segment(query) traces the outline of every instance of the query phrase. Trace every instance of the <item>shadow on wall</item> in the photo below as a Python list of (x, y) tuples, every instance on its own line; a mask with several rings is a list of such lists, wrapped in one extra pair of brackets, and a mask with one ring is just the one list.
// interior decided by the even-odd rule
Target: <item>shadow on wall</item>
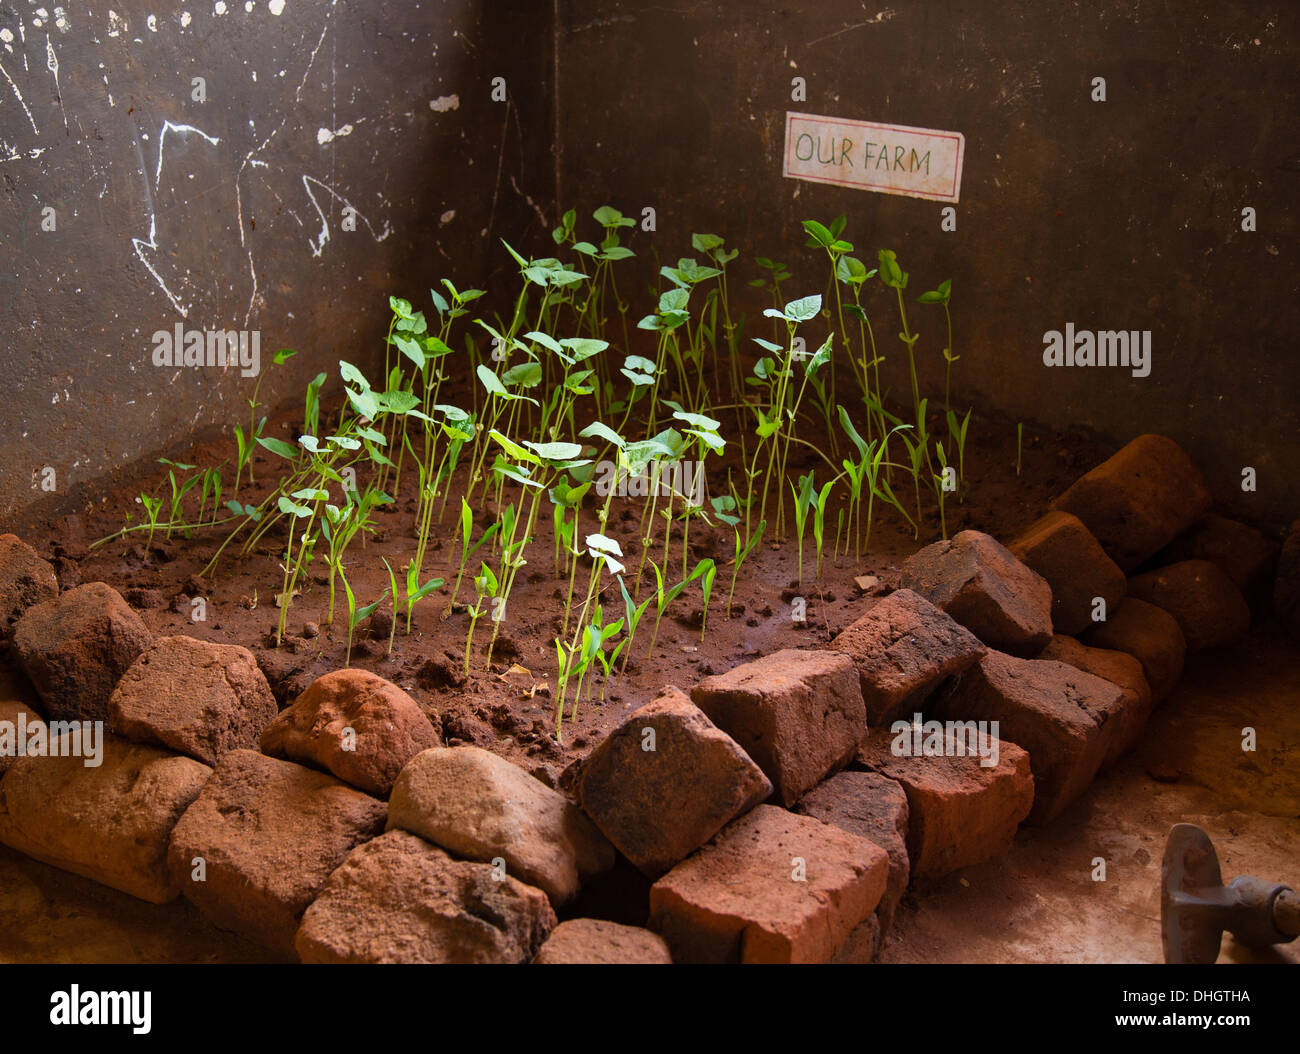
[[(742, 18), (726, 5), (571, 0), (561, 5), (558, 42), (560, 201), (584, 214), (605, 201), (633, 216), (655, 205), (658, 230), (633, 244), (640, 256), (655, 248), (662, 263), (691, 255), (691, 232), (714, 231), (743, 254), (777, 258), (791, 267), (790, 298), (825, 290), (824, 257), (804, 245), (799, 221), (848, 215), (845, 236), (873, 267), (878, 248), (894, 248), (919, 292), (951, 277), (958, 397), (1034, 423), (1089, 429), (1119, 445), (1146, 431), (1172, 435), (1203, 466), (1216, 497), (1245, 518), (1287, 523), (1300, 509), (1300, 423), (1293, 349), (1300, 305), (1293, 293), (1298, 234), (1293, 203), (1300, 120), (1296, 5), (1181, 5), (1127, 0), (1078, 5), (1032, 3), (863, 5), (846, 0), (748, 9)], [(967, 140), (955, 230), (941, 230), (942, 203), (782, 178), (785, 120), (789, 111), (958, 132)], [(1072, 324), (1080, 331), (1150, 332), (1150, 375), (1136, 378), (1129, 369), (1044, 367), (1044, 336)], [(868, 310), (882, 319), (894, 390), (908, 384), (888, 290), (878, 288)], [(923, 387), (943, 386), (942, 321), (920, 316)], [(1242, 492), (1242, 468), (1257, 469), (1258, 491)], [(1254, 210), (1255, 230), (1243, 230), (1246, 206)], [(1095, 101), (1097, 77), (1105, 80), (1105, 101)], [(751, 263), (734, 285), (761, 274)]]

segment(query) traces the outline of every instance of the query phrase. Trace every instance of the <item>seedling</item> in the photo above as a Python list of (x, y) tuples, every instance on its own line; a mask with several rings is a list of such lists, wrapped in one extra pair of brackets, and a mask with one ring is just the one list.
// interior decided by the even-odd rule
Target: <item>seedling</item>
[(450, 615), (455, 604), (467, 562), (477, 550), (496, 535), (501, 525), (499, 520), (489, 525), (475, 543), (470, 545), (473, 528), (473, 514), (467, 500), (462, 496), (460, 520), (461, 558), (455, 585), (443, 616), (444, 619)]
[(446, 580), (440, 577), (431, 579), (423, 584), (419, 584), (419, 569), (413, 560), (408, 565), (406, 576), (405, 606), (406, 620), (405, 632), (408, 636), (411, 631), (412, 614), (416, 603), (437, 589), (441, 588)]
[[(252, 445), (260, 438), (267, 418), (263, 417), (259, 421), (257, 417), (257, 409), (261, 405), (258, 400), (261, 385), (266, 375), (265, 371), (259, 374), (252, 397), (248, 401), (250, 412), (250, 427), (246, 434), (238, 425), (235, 429), (237, 450), (237, 471), (232, 493), (238, 494), (243, 469), (247, 466), (250, 484), (255, 482), (251, 462)], [(293, 349), (281, 349), (273, 354), (273, 365), (282, 365), (297, 353)]]
[(343, 583), (348, 610), (348, 631), (345, 667), (350, 667), (350, 658), (354, 633), (357, 626), (371, 615), (383, 602), (388, 596), (387, 591), (374, 602), (359, 609), (356, 608), (355, 597), (345, 574), (340, 570), (340, 577)]
[(469, 608), (470, 622), (465, 651), (465, 674), (469, 674), (472, 643), (477, 622), (491, 608), (495, 619), (495, 600), (499, 586), (498, 580), (492, 569), (485, 563), (481, 563), (480, 574), (475, 577), (476, 603)]
[(386, 655), (391, 656), (397, 623), (397, 578), (391, 566), (386, 558), (381, 557), (388, 574), (390, 584), (388, 594), (392, 598), (393, 616), (390, 622), (390, 632)]
[(824, 542), (825, 514), (828, 504), (830, 493), (835, 485), (836, 479), (832, 479), (823, 485), (815, 500), (813, 529), (816, 552), (815, 577), (820, 579)]
[(952, 328), (950, 310), (950, 296), (951, 280), (944, 280), (936, 289), (922, 294), (917, 301), (921, 303), (939, 303), (943, 305), (947, 324), (947, 346), (942, 350), (945, 361), (945, 387), (944, 406), (946, 411), (951, 412), (950, 391), (951, 370), (952, 364), (960, 357), (952, 354)]
[(948, 433), (957, 446), (959, 486), (958, 491), (959, 496), (963, 501), (966, 490), (966, 478), (964, 466), (964, 454), (966, 439), (972, 411), (968, 410), (964, 418), (959, 423), (954, 411), (948, 410), (946, 414)]
[(735, 554), (728, 598), (728, 618), (730, 616), (738, 573), (746, 558), (752, 553), (759, 543), (765, 531), (767, 523), (766, 519), (761, 519), (747, 541), (742, 548), (742, 536), (738, 525), (733, 528), (735, 547)]
[(793, 495), (798, 557), (798, 571), (797, 580), (802, 584), (803, 552), (803, 542), (808, 514), (815, 501), (815, 493), (813, 487), (813, 472), (800, 476), (798, 488), (790, 484)]

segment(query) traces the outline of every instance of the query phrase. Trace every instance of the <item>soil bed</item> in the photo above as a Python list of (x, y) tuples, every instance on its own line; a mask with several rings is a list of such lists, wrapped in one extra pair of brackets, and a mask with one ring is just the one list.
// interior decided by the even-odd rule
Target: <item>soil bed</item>
[[(406, 689), (436, 722), (448, 744), (469, 743), (492, 750), (554, 785), (569, 762), (584, 755), (625, 713), (652, 699), (666, 684), (684, 685), (781, 648), (818, 646), (828, 641), (853, 620), (863, 594), (854, 577), (875, 574), (882, 590), (896, 586), (900, 561), (941, 535), (930, 499), (918, 538), (893, 510), (878, 510), (861, 564), (849, 552), (833, 558), (833, 526), (846, 499), (842, 487), (832, 500), (820, 579), (815, 576), (811, 529), (805, 541), (802, 585), (793, 533), (779, 545), (769, 536), (746, 561), (737, 580), (731, 618), (726, 611), (733, 550), (730, 528), (691, 525), (691, 562), (711, 556), (719, 567), (703, 639), (698, 621), (703, 599), (695, 583), (665, 612), (652, 658), (647, 657), (653, 625), (653, 603), (637, 636), (625, 674), (614, 673), (601, 701), (602, 676), (588, 676), (575, 722), (565, 720), (563, 745), (555, 740), (556, 637), (568, 582), (553, 566), (554, 538), (549, 518), (541, 517), (496, 644), (491, 671), (483, 667), (492, 625), (483, 618), (476, 633), (468, 678), (463, 671), (468, 618), (463, 601), (474, 599), (467, 575), (454, 612), (444, 619), (460, 553), (451, 543), (454, 501), (431, 535), (424, 576), (446, 578), (447, 584), (416, 606), (409, 635), (400, 616), (391, 655), (387, 654), (390, 607), (387, 601), (355, 633), (350, 665), (373, 671)], [(45, 532), (19, 529), (57, 566), (62, 588), (101, 580), (117, 587), (157, 635), (183, 634), (217, 643), (240, 644), (253, 650), (283, 708), (318, 676), (345, 665), (346, 609), (338, 601), (333, 626), (326, 625), (327, 581), (322, 561), (313, 562), (290, 611), (286, 640), (274, 647), (283, 532), (273, 531), (242, 560), (228, 548), (212, 580), (197, 578), (229, 530), (209, 527), (189, 538), (157, 534), (148, 549), (141, 531), (90, 549), (92, 543), (121, 529), (129, 511), (140, 517), (134, 489), (107, 496), (95, 509), (48, 524)], [(971, 526), (1005, 540), (1034, 520), (1073, 478), (1111, 452), (1077, 436), (1025, 431), (1019, 476), (1015, 422), (976, 414), (972, 421), (965, 500), (948, 502), (948, 534)], [(348, 573), (360, 607), (381, 596), (388, 583), (382, 557), (402, 569), (415, 549), (416, 475), (407, 470), (393, 504), (378, 509), (376, 532), (349, 550)], [(630, 586), (641, 556), (640, 525), (645, 497), (616, 497), (606, 532), (623, 544)], [(242, 488), (239, 498), (247, 502), (266, 494), (283, 462), (258, 450), (253, 459), (258, 486)], [(710, 493), (726, 493), (727, 472), (740, 473), (739, 452), (729, 446), (727, 454), (708, 463)], [(223, 439), (198, 445), (179, 459), (202, 466), (229, 459), (230, 442)], [(292, 412), (268, 421), (267, 434), (293, 440)], [(827, 465), (813, 450), (801, 449), (802, 461), (792, 452), (792, 472)], [(826, 435), (811, 418), (799, 426), (810, 442), (829, 452)], [(601, 593), (608, 612), (623, 607), (617, 586), (609, 583)], [(475, 509), (476, 536), (495, 516), (495, 510)], [(206, 599), (206, 621), (192, 621), (192, 598)], [(142, 490), (165, 484), (165, 469), (139, 482)], [(806, 599), (806, 621), (791, 618), (797, 596)], [(452, 497), (465, 491), (464, 469), (452, 481)], [(640, 596), (653, 589), (653, 573), (646, 567)], [(594, 529), (594, 514), (585, 514), (584, 529)], [(680, 527), (672, 544), (680, 554)]]

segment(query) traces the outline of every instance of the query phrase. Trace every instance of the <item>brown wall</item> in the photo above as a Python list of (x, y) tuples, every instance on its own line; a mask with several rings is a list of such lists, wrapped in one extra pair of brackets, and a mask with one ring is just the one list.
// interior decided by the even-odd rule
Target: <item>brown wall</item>
[[(254, 381), (229, 371), (153, 366), (151, 334), (183, 322), (186, 328), (259, 330), (263, 368), (281, 346), (300, 350), (289, 369), (270, 373), (260, 394), (266, 404), (299, 399), (308, 378), (327, 369), (337, 392), (337, 359), (370, 362), (381, 349), (390, 292), (429, 308), (428, 288), (442, 277), (480, 286), (506, 256), (489, 250), (499, 234), (542, 230), (538, 210), (553, 211), (550, 81), (553, 75), (550, 7), (518, 2), (288, 2), (277, 17), (263, 0), (249, 14), (239, 0), (218, 16), (212, 3), (160, 6), (126, 0), (112, 5), (125, 24), (111, 24), (105, 6), (68, 5), (67, 26), (37, 25), (29, 5), (0, 5), (0, 26), (13, 33), (13, 52), (0, 52), (32, 119), (5, 82), (0, 127), (0, 161), (0, 252), (8, 265), (0, 275), (1, 356), (9, 394), (0, 404), (0, 527), (89, 501), (160, 454), (182, 452), (198, 433), (245, 418)], [(507, 103), (491, 101), (491, 79), (506, 77)], [(47, 62), (46, 33), (59, 65), (58, 94)], [(40, 229), (45, 206), (55, 206), (55, 231)], [(193, 77), (204, 77), (207, 102), (193, 100)], [(39, 490), (47, 465), (55, 470), (55, 492)], [(358, 210), (354, 232), (343, 229), (347, 205)]]
[[(862, 256), (893, 246), (919, 290), (953, 279), (957, 398), (1041, 424), (1090, 428), (1118, 443), (1144, 430), (1169, 433), (1193, 451), (1220, 499), (1249, 519), (1283, 521), (1300, 511), (1295, 199), (1300, 168), (1295, 5), (1286, 3), (1025, 2), (764, 5), (594, 1), (287, 4), (281, 16), (230, 1), (225, 16), (195, 4), (190, 24), (123, 0), (124, 27), (109, 26), (106, 9), (43, 28), (1, 7), (16, 50), (2, 55), (32, 118), (7, 94), (1, 110), (0, 159), (3, 351), (10, 397), (0, 403), (0, 525), (91, 499), (147, 461), (243, 414), (251, 380), (152, 366), (150, 335), (159, 328), (260, 328), (263, 361), (279, 346), (300, 348), (292, 369), (266, 383), (265, 402), (298, 398), (306, 379), (345, 356), (364, 361), (379, 348), (387, 294), (395, 291), (427, 306), (427, 288), (444, 275), (479, 285), (505, 275), (502, 234), (541, 256), (560, 206), (657, 208), (658, 230), (632, 239), (643, 260), (687, 255), (692, 231), (716, 231), (745, 253), (737, 278), (753, 277), (753, 254), (777, 255), (795, 270), (791, 296), (824, 289), (820, 260), (802, 245), (799, 220), (845, 213)], [(781, 178), (783, 115), (790, 109), (963, 132), (968, 146), (956, 233), (940, 232), (939, 204)], [(1117, 370), (1048, 370), (1041, 365), (1042, 334), (1073, 320), (1080, 328), (1153, 330), (1154, 370), (1143, 380)], [(936, 390), (939, 315), (918, 314), (926, 387)], [(871, 307), (895, 366), (903, 360), (886, 298), (878, 293)], [(1241, 466), (1259, 469), (1259, 493), (1240, 493)], [(351, 234), (339, 226), (345, 200), (365, 218)], [(510, 103), (490, 101), (491, 77), (506, 76)], [(58, 492), (36, 490), (44, 466), (56, 468)], [(46, 31), (60, 66), (57, 92), (45, 58)], [(1257, 209), (1259, 231), (1240, 231), (1241, 206)], [(1089, 101), (1092, 77), (1106, 77), (1108, 102)], [(192, 76), (207, 80), (207, 103), (190, 100)], [(794, 75), (807, 78), (807, 102), (790, 101)], [(44, 206), (56, 206), (57, 231), (39, 229)], [(458, 108), (436, 111), (429, 102), (455, 94)], [(643, 282), (633, 311), (649, 309)]]
[[(719, 232), (747, 254), (777, 256), (795, 269), (792, 296), (824, 289), (820, 259), (803, 245), (799, 220), (848, 214), (847, 235), (868, 258), (880, 247), (894, 247), (919, 292), (952, 278), (958, 397), (1047, 425), (1088, 427), (1118, 443), (1144, 431), (1164, 432), (1185, 444), (1204, 468), (1217, 496), (1247, 517), (1283, 521), (1300, 514), (1300, 436), (1295, 199), (1300, 175), (1297, 10), (1293, 3), (1041, 2), (1043, 1), (768, 4), (570, 0), (562, 5), (558, 51), (562, 202), (658, 208), (658, 231), (638, 244), (670, 260), (689, 253), (691, 231)], [(783, 119), (787, 110), (963, 132), (966, 154), (956, 233), (941, 233), (939, 203), (782, 179)], [(1042, 365), (1043, 334), (1070, 321), (1082, 329), (1152, 330), (1154, 368), (1145, 380), (1116, 369), (1048, 369)], [(937, 364), (942, 316), (918, 313), (925, 361)], [(1246, 464), (1258, 469), (1259, 493), (1241, 494), (1239, 473)], [(1241, 232), (1240, 209), (1257, 209), (1259, 231)], [(807, 78), (807, 102), (791, 102), (791, 77)], [(904, 361), (890, 320), (884, 328), (895, 364)], [(1106, 78), (1107, 102), (1090, 101), (1091, 81)], [(882, 291), (871, 314), (893, 319)], [(940, 371), (927, 369), (930, 391), (942, 390)]]

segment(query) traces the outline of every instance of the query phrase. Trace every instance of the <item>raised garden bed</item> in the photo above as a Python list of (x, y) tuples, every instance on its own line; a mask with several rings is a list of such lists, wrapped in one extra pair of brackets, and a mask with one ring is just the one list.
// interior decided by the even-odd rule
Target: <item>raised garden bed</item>
[[(212, 443), (164, 466), (159, 479), (61, 523), (37, 552), (10, 535), (0, 545), (0, 598), (11, 659), (36, 688), (31, 708), (3, 703), (14, 732), (66, 721), (101, 764), (47, 749), (2, 760), (0, 842), (154, 903), (184, 896), (215, 924), (261, 944), (271, 956), (310, 961), (871, 961), (905, 890), (998, 854), (1023, 824), (1050, 824), (1141, 736), (1148, 716), (1177, 680), (1186, 650), (1219, 646), (1242, 635), (1261, 596), (1293, 619), (1294, 563), (1254, 528), (1212, 517), (1205, 481), (1172, 440), (1143, 435), (1109, 459), (1090, 443), (952, 410), (953, 386), (927, 400), (911, 366), (901, 406), (885, 397), (867, 304), (898, 311), (901, 363), (917, 354), (908, 278), (887, 249), (866, 269), (836, 223), (805, 223), (809, 244), (827, 257), (829, 294), (784, 301), (781, 265), (765, 262), (771, 333), (743, 345), (725, 280), (735, 257), (715, 235), (695, 235), (696, 258), (663, 269), (664, 291), (638, 326), (617, 289), (621, 214), (599, 209), (600, 246), (582, 240), (571, 213), (554, 234), (569, 262), (519, 257), (520, 288), (506, 315), (470, 318), (480, 295), (446, 283), (427, 316), (395, 297), (380, 384), (346, 361), (311, 384), (301, 412), (239, 422), (235, 449)], [(948, 315), (946, 281), (920, 299)]]

